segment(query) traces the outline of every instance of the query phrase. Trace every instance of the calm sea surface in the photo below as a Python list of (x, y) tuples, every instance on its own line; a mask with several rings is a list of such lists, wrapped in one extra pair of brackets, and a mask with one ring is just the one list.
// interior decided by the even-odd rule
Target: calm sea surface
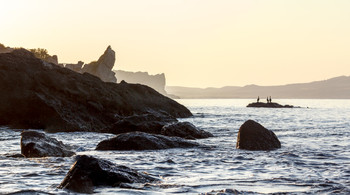
[[(245, 108), (252, 100), (242, 99), (215, 99), (207, 100), (177, 100), (192, 111), (194, 117), (180, 120), (191, 122), (200, 128), (213, 133), (215, 137), (196, 141), (209, 147), (202, 148), (141, 151), (94, 151), (97, 143), (104, 139), (115, 136), (110, 134), (84, 133), (79, 132), (71, 133), (58, 133), (48, 135), (69, 144), (74, 145), (78, 154), (86, 154), (109, 160), (117, 164), (125, 165), (162, 179), (161, 183), (146, 185), (138, 184), (132, 185), (133, 189), (127, 189), (106, 187), (98, 188), (94, 192), (101, 194), (169, 194), (173, 193), (182, 194), (197, 194), (228, 189), (235, 189), (246, 194), (253, 193), (269, 193), (282, 192), (299, 194), (303, 193), (316, 194), (350, 194), (350, 100), (277, 100), (282, 104), (289, 104), (304, 107), (302, 108), (283, 108), (279, 109), (259, 108)], [(41, 194), (64, 194), (68, 192), (56, 188), (63, 179), (74, 161), (74, 157), (70, 158), (34, 158), (30, 159), (5, 157), (7, 154), (20, 153), (20, 130), (15, 130), (0, 126), (0, 194), (4, 194), (16, 192), (27, 192)], [(274, 131), (282, 144), (282, 148), (274, 151), (248, 151), (235, 149), (237, 133), (240, 126), (248, 119), (255, 120), (268, 129)]]

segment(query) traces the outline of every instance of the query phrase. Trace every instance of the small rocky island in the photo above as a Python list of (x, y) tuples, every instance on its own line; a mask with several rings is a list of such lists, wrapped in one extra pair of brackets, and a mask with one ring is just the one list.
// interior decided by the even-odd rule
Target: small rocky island
[(258, 102), (255, 102), (248, 104), (247, 107), (254, 107), (261, 108), (259, 107), (266, 108), (299, 108), (301, 107), (296, 107), (292, 105), (283, 105), (276, 103), (273, 102), (269, 103)]

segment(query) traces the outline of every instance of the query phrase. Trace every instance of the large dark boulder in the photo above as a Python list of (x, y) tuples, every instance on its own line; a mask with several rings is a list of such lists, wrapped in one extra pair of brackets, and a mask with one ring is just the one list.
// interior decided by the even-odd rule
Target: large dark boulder
[(101, 130), (101, 132), (108, 133), (118, 134), (137, 131), (156, 134), (161, 134), (161, 131), (162, 127), (169, 123), (175, 122), (178, 120), (177, 119), (171, 116), (151, 113), (147, 113), (145, 114), (135, 115), (124, 117), (118, 117), (118, 121), (108, 127), (105, 128)]
[(176, 122), (178, 123), (169, 124), (164, 126), (161, 130), (161, 134), (167, 136), (174, 136), (181, 137), (187, 139), (198, 139), (212, 137), (214, 136), (209, 132), (205, 132), (207, 131), (197, 129), (194, 125), (188, 122)]
[(69, 157), (75, 154), (76, 153), (72, 152), (70, 147), (66, 145), (54, 138), (51, 138), (47, 136), (43, 133), (35, 131), (23, 131), (21, 134), (21, 151), (22, 155), (28, 158), (35, 157)]
[(95, 158), (90, 156), (83, 155), (81, 156), (77, 156), (76, 161), (69, 171), (66, 176), (61, 183), (58, 188), (65, 189), (80, 193), (93, 193), (94, 187), (97, 186), (114, 186), (112, 187), (120, 186), (124, 183), (146, 183), (156, 181), (157, 179), (145, 174), (136, 171), (125, 166), (116, 165), (109, 161)]
[(272, 131), (267, 129), (260, 124), (252, 120), (248, 120), (240, 127), (237, 138), (236, 148), (240, 149), (253, 150), (271, 150), (279, 148), (281, 148), (281, 144), (276, 135)]
[(104, 140), (97, 145), (96, 150), (155, 150), (159, 149), (180, 148), (186, 148), (199, 146), (198, 143), (188, 141), (182, 138), (176, 137), (166, 137), (168, 136), (150, 134), (142, 132), (132, 132), (120, 134), (115, 137), (110, 139)]
[(7, 125), (15, 128), (34, 129), (44, 129), (48, 131), (92, 131), (99, 132), (103, 129), (118, 121), (115, 115), (124, 116), (130, 116), (135, 114), (156, 113), (165, 113), (170, 116), (175, 117), (187, 117), (192, 116), (191, 112), (186, 108), (173, 100), (162, 95), (151, 88), (140, 84), (129, 84), (124, 82), (119, 84), (114, 83), (104, 82), (97, 77), (87, 73), (81, 74), (68, 69), (51, 64), (37, 58), (30, 52), (23, 49), (19, 49), (9, 53), (0, 54), (0, 125)]

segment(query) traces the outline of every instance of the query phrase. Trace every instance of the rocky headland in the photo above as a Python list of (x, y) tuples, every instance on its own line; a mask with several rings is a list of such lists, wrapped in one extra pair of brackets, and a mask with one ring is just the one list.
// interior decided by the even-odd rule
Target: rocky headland
[[(0, 54), (0, 90), (2, 95), (0, 97), (0, 125), (5, 125), (17, 128), (45, 129), (47, 131), (93, 131), (98, 132), (121, 120), (122, 118), (136, 115), (151, 114), (161, 117), (170, 117), (175, 118), (192, 116), (192, 113), (185, 107), (179, 104), (175, 101), (160, 94), (150, 87), (138, 84), (129, 84), (123, 81), (119, 84), (101, 81), (101, 79), (91, 74), (87, 73), (80, 74), (74, 71), (47, 62), (35, 57), (32, 53), (24, 49), (19, 49), (9, 53)], [(114, 53), (109, 51), (110, 46), (105, 53), (107, 55)], [(108, 61), (101, 57), (99, 61), (104, 62)]]

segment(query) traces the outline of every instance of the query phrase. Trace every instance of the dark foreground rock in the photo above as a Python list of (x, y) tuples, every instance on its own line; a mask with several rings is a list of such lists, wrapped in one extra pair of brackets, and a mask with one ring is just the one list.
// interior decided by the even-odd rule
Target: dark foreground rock
[(143, 114), (124, 117), (118, 117), (118, 121), (113, 124), (110, 126), (101, 130), (101, 132), (107, 133), (118, 134), (137, 131), (156, 134), (161, 134), (161, 129), (166, 125), (169, 123), (172, 123), (177, 121), (177, 119), (171, 116), (151, 113), (146, 113), (148, 114)]
[(174, 117), (187, 117), (192, 116), (191, 112), (185, 107), (179, 104), (173, 100), (160, 94), (151, 88), (140, 84), (130, 84), (123, 82), (119, 84), (104, 82), (97, 77), (87, 73), (81, 74), (68, 69), (51, 64), (37, 58), (30, 52), (23, 49), (19, 49), (9, 53), (0, 54), (0, 125), (6, 125), (14, 128), (33, 129), (44, 129), (47, 131), (90, 131), (101, 132), (101, 130), (108, 127), (119, 120), (115, 115), (124, 116), (138, 115), (148, 113), (155, 113), (164, 114)]
[(70, 150), (71, 148), (54, 138), (51, 138), (47, 136), (43, 133), (35, 131), (23, 131), (21, 134), (21, 151), (22, 155), (28, 158), (35, 157), (69, 157), (75, 154), (75, 153)]
[(145, 174), (137, 172), (137, 171), (124, 166), (119, 166), (114, 164), (109, 161), (95, 158), (90, 156), (83, 155), (81, 156), (77, 156), (76, 161), (58, 188), (65, 189), (80, 193), (93, 193), (94, 186), (111, 186), (115, 187), (120, 186), (124, 183), (146, 183), (156, 181), (157, 179)]
[(187, 139), (198, 139), (212, 137), (214, 136), (209, 132), (205, 132), (207, 131), (197, 129), (194, 125), (188, 122), (177, 122), (177, 123), (166, 125), (161, 129), (161, 134), (167, 136), (174, 136), (181, 137)]
[(257, 107), (272, 108), (298, 108), (300, 107), (295, 107), (291, 105), (281, 105), (277, 103), (272, 103), (274, 102), (270, 103), (256, 102), (252, 103), (251, 103), (246, 106), (249, 107)]
[(241, 126), (238, 133), (236, 147), (237, 149), (256, 150), (271, 150), (279, 148), (281, 148), (281, 144), (276, 135), (270, 130), (268, 130), (264, 127), (258, 123), (252, 120), (248, 120)]
[(183, 148), (196, 147), (200, 145), (194, 142), (188, 141), (182, 138), (176, 137), (166, 137), (168, 136), (150, 134), (142, 132), (133, 132), (129, 133), (120, 134), (115, 137), (110, 139), (104, 140), (97, 145), (96, 150), (155, 150), (160, 149), (179, 148)]

